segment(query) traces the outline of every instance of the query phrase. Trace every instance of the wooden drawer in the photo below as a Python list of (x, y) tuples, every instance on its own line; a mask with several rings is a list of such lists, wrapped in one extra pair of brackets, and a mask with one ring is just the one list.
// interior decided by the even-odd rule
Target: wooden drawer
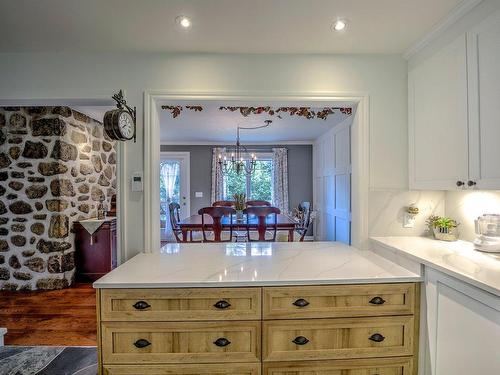
[(284, 361), (358, 358), (388, 357), (393, 356), (408, 356), (413, 354), (414, 317), (410, 316), (391, 316), (391, 317), (331, 319), (267, 321), (263, 323), (263, 361)]
[(263, 319), (319, 318), (397, 315), (413, 314), (415, 307), (416, 285), (411, 283), (402, 284), (341, 285), (329, 286), (291, 287), (272, 287), (264, 288), (263, 297)]
[(207, 375), (261, 375), (261, 365), (257, 363), (241, 364), (221, 363), (223, 364), (219, 364), (169, 365), (112, 365), (104, 366), (104, 375)]
[(135, 323), (113, 322), (102, 322), (102, 356), (104, 364), (192, 363), (237, 362), (260, 362), (261, 322), (248, 321), (246, 322), (191, 322), (153, 323), (139, 322)]
[(103, 289), (101, 293), (101, 321), (186, 321), (209, 320), (261, 320), (261, 288), (190, 288), (188, 289)]
[(263, 374), (266, 375), (413, 375), (413, 362), (412, 358), (382, 358), (378, 359), (364, 359), (348, 360), (326, 361), (283, 362), (272, 362), (264, 364)]

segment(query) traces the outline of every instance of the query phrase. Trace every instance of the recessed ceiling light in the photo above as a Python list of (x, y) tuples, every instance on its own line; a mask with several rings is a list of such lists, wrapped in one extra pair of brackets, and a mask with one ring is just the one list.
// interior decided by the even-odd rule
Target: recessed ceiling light
[(176, 23), (178, 23), (181, 27), (186, 29), (191, 27), (192, 23), (190, 18), (186, 16), (182, 15), (180, 15), (176, 17)]
[(334, 22), (332, 27), (334, 31), (335, 31), (339, 32), (345, 30), (347, 26), (347, 22), (345, 20), (339, 19)]

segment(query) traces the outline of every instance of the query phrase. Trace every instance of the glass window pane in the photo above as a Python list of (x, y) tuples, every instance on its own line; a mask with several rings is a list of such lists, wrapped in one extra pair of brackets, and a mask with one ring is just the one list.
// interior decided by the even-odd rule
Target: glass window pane
[(233, 170), (232, 170), (224, 176), (224, 200), (233, 200), (234, 194), (238, 193), (242, 193), (246, 194), (246, 173), (242, 171), (239, 175)]
[(250, 199), (255, 200), (265, 200), (271, 202), (272, 200), (272, 160), (257, 160), (256, 164), (256, 168), (250, 179)]

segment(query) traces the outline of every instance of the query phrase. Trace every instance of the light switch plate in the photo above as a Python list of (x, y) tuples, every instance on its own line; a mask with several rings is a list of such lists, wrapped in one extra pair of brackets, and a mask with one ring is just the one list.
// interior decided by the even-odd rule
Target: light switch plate
[(202, 198), (203, 196), (203, 192), (195, 192), (195, 197), (198, 198)]

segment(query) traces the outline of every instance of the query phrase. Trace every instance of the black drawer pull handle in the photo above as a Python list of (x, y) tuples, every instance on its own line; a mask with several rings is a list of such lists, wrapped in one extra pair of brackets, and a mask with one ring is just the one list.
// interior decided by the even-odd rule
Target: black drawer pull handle
[(216, 346), (221, 347), (225, 347), (232, 343), (228, 339), (224, 338), (219, 338), (213, 342)]
[(302, 336), (298, 336), (298, 337), (291, 341), (297, 345), (304, 345), (308, 343), (309, 341), (306, 337)]
[(136, 309), (139, 310), (143, 310), (148, 308), (152, 306), (145, 301), (138, 301), (132, 306)]
[(377, 305), (381, 305), (385, 303), (386, 302), (382, 297), (376, 296), (377, 297), (373, 297), (369, 302), (370, 304)]
[(376, 342), (380, 342), (384, 341), (385, 337), (382, 335), (378, 333), (377, 333), (373, 334), (373, 335), (369, 337), (369, 340)]
[(216, 302), (213, 306), (218, 309), (226, 309), (230, 307), (231, 305), (230, 303), (224, 300), (219, 300), (221, 301)]
[(138, 348), (144, 348), (151, 345), (151, 344), (148, 340), (144, 339), (139, 339), (133, 344)]
[(310, 303), (306, 300), (302, 298), (298, 299), (292, 304), (298, 307), (305, 307), (309, 305)]

